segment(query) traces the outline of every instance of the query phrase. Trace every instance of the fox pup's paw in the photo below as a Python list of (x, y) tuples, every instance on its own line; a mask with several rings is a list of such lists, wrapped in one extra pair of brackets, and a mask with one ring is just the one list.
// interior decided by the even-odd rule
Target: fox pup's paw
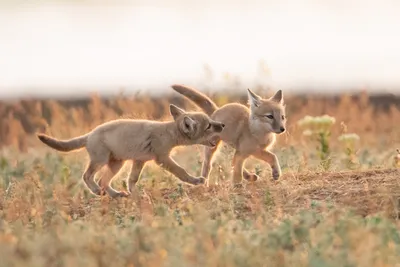
[(281, 171), (280, 167), (276, 167), (272, 168), (272, 176), (274, 180), (278, 180), (281, 175)]
[(206, 180), (204, 177), (200, 177), (196, 178), (193, 178), (192, 183), (194, 185), (198, 185), (205, 184)]
[(130, 196), (130, 193), (126, 191), (119, 191), (117, 195), (115, 196), (120, 197), (126, 197)]
[(232, 188), (234, 191), (238, 191), (239, 189), (239, 191), (243, 189), (244, 189), (244, 187), (242, 183), (234, 183), (233, 185), (232, 183)]
[(254, 182), (258, 180), (259, 178), (259, 176), (257, 174), (253, 173), (243, 173), (243, 177), (246, 181), (250, 182)]
[(105, 196), (107, 195), (106, 191), (102, 188), (97, 188), (99, 189), (92, 190), (94, 191), (90, 190), (94, 195), (101, 196)]

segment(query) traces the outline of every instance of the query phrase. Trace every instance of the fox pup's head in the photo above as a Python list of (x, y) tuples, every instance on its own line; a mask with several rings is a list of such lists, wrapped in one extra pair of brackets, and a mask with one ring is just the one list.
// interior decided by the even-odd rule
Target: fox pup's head
[(174, 119), (177, 124), (179, 130), (183, 135), (188, 143), (193, 144), (199, 144), (213, 147), (216, 145), (219, 139), (218, 133), (222, 131), (225, 126), (223, 123), (212, 120), (209, 116), (204, 113), (200, 112), (187, 112), (180, 108), (170, 103), (170, 112)]
[(285, 132), (286, 126), (285, 106), (283, 102), (283, 95), (282, 90), (278, 90), (273, 96), (267, 99), (264, 99), (257, 95), (248, 88), (248, 96), (250, 105), (252, 124), (253, 122), (254, 126), (260, 129), (278, 134)]

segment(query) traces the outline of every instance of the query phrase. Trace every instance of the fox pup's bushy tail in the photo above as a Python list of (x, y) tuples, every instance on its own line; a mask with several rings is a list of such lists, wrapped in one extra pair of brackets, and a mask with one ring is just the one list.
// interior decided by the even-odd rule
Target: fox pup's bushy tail
[(37, 134), (38, 139), (50, 147), (59, 151), (67, 152), (85, 147), (88, 135), (84, 135), (74, 138), (67, 140), (59, 140), (57, 139), (44, 134)]
[(218, 106), (208, 97), (204, 94), (194, 89), (187, 86), (175, 84), (171, 86), (174, 90), (183, 95), (192, 101), (202, 109), (206, 114), (210, 116), (212, 114), (218, 109)]

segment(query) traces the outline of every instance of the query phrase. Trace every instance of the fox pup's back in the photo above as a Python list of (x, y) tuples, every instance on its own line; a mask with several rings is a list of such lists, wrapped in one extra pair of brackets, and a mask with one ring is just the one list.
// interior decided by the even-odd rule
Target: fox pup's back
[(87, 141), (87, 148), (89, 153), (95, 153), (91, 150), (97, 150), (99, 145), (103, 145), (112, 153), (113, 157), (123, 160), (134, 158), (138, 160), (151, 160), (156, 152), (155, 149), (161, 149), (163, 144), (169, 144), (171, 139), (173, 139), (173, 131), (174, 123), (168, 122), (163, 122), (140, 120), (121, 119), (119, 120), (111, 121), (99, 126), (93, 130)]

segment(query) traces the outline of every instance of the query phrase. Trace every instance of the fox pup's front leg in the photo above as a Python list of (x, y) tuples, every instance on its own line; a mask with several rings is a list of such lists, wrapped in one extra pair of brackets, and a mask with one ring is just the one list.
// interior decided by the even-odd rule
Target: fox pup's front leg
[(257, 153), (252, 154), (259, 159), (260, 159), (266, 162), (271, 166), (272, 172), (272, 176), (274, 180), (277, 180), (281, 175), (281, 170), (279, 162), (277, 156), (271, 152), (266, 150), (262, 150), (260, 151), (255, 152)]
[(172, 173), (173, 174), (182, 181), (190, 184), (195, 185), (204, 184), (205, 182), (205, 178), (203, 177), (194, 177), (187, 173), (185, 169), (184, 169), (175, 162), (172, 158), (168, 156), (163, 156), (165, 157), (160, 157), (156, 159), (156, 162), (165, 169)]

